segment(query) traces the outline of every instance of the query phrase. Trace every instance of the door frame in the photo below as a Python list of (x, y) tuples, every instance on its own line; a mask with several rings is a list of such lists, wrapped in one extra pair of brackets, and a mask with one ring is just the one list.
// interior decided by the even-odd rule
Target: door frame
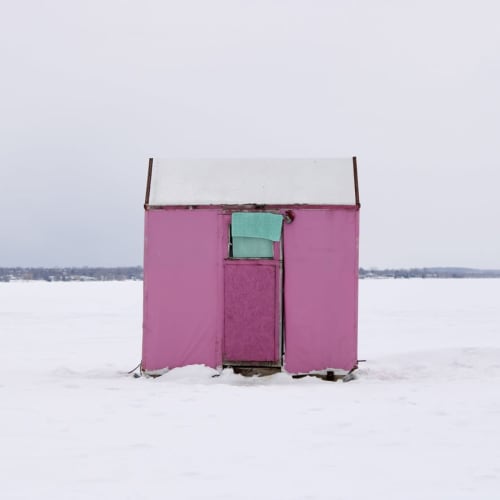
[[(280, 241), (273, 243), (273, 258), (235, 258), (229, 257), (230, 241), (231, 234), (230, 227), (231, 215), (233, 211), (243, 211), (240, 209), (235, 209), (222, 212), (223, 236), (224, 246), (223, 271), (223, 320), (222, 343), (222, 362), (223, 366), (259, 367), (283, 367), (284, 345), (284, 302), (283, 298), (284, 290), (283, 276), (284, 272), (283, 247), (283, 232)], [(275, 309), (276, 321), (275, 325), (276, 351), (276, 360), (270, 361), (226, 360), (224, 351), (225, 331), (225, 280), (224, 275), (226, 265), (261, 265), (274, 266), (276, 269), (276, 298)], [(277, 213), (282, 214), (277, 211), (273, 211), (269, 210), (264, 212)], [(253, 210), (246, 210), (250, 212), (256, 212)]]

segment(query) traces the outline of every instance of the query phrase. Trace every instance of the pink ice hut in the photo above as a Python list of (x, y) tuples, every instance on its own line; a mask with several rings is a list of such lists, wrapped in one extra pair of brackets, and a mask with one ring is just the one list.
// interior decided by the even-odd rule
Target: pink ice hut
[(217, 368), (225, 366), (281, 369), (292, 374), (348, 372), (357, 366), (357, 331), (359, 200), (356, 158), (311, 160), (297, 159), (150, 160), (145, 205), (144, 302), (142, 371), (152, 374), (159, 374), (175, 367), (196, 364)]

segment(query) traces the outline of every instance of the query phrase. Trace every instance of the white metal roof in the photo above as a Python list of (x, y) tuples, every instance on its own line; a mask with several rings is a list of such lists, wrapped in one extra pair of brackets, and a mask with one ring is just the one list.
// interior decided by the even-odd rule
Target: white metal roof
[(356, 163), (354, 158), (332, 159), (156, 159), (150, 160), (150, 170), (146, 200), (146, 206), (183, 205), (288, 204), (341, 205), (355, 205), (360, 202), (357, 198), (357, 184)]

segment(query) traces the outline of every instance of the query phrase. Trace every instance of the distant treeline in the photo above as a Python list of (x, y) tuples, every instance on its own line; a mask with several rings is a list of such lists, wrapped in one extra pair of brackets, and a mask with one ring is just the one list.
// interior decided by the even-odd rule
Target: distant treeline
[(360, 268), (359, 273), (359, 277), (363, 279), (366, 278), (500, 278), (500, 270), (486, 270), (469, 268), (447, 267), (432, 267), (430, 268), (391, 269), (368, 269)]
[(0, 281), (25, 280), (58, 281), (112, 281), (139, 280), (143, 280), (143, 270), (141, 266), (133, 267), (73, 267), (51, 268), (43, 268), (39, 267), (33, 268), (24, 268), (20, 267), (10, 268), (0, 268)]
[[(0, 282), (6, 282), (17, 280), (66, 281), (110, 281), (143, 280), (143, 269), (140, 265), (134, 267), (93, 267), (33, 268), (14, 267), (8, 268), (0, 268)], [(500, 270), (483, 270), (467, 268), (443, 267), (428, 268), (392, 269), (368, 269), (360, 268), (359, 273), (360, 279), (379, 278), (500, 278)]]

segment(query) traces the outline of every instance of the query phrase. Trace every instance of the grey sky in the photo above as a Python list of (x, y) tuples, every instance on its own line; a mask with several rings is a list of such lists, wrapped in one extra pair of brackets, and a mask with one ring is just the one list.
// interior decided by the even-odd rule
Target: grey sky
[(362, 208), (361, 263), (363, 267), (453, 265), (500, 268), (500, 242), (498, 202), (500, 139), (500, 7), (497, 1), (351, 1), (315, 0), (93, 1), (3, 1), (0, 22), (0, 226), (1, 230), (0, 265), (134, 265), (142, 262), (143, 201), (148, 157), (313, 157), (358, 156)]

